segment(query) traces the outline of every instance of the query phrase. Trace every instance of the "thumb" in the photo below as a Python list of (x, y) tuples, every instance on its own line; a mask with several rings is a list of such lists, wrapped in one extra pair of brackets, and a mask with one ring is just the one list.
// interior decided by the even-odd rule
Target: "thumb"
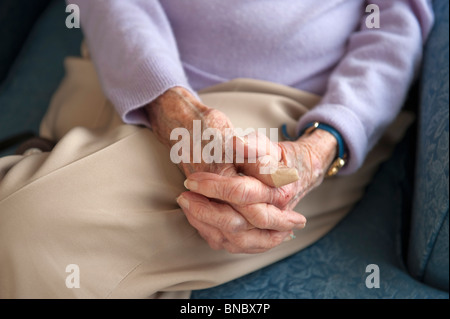
[(260, 134), (253, 132), (243, 137), (241, 136), (236, 136), (234, 152), (235, 156), (235, 164), (241, 173), (251, 176), (272, 187), (280, 187), (289, 184), (298, 180), (299, 176), (297, 169), (288, 167), (280, 161), (282, 156), (280, 148), (277, 143), (272, 142), (265, 134)]
[(243, 136), (239, 135), (235, 135), (234, 152), (237, 162), (242, 163), (244, 158), (249, 161), (254, 163), (257, 158), (267, 155), (271, 156), (274, 160), (278, 161), (281, 157), (280, 150), (276, 143), (272, 142), (266, 135), (258, 132), (250, 132), (252, 133)]

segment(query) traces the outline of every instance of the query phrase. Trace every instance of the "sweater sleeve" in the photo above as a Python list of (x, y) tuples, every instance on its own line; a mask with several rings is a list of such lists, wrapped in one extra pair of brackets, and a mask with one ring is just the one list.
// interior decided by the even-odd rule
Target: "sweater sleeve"
[(299, 132), (308, 123), (316, 121), (322, 122), (332, 126), (340, 132), (346, 144), (348, 155), (348, 164), (341, 169), (340, 174), (349, 174), (355, 172), (362, 164), (368, 152), (379, 139), (386, 128), (395, 118), (403, 104), (411, 84), (419, 68), (422, 54), (423, 44), (433, 24), (433, 13), (431, 3), (426, 0), (397, 0), (393, 1), (379, 0), (366, 1), (366, 5), (373, 4), (377, 5), (379, 9), (380, 24), (378, 28), (369, 28), (366, 24), (367, 15), (363, 17), (360, 28), (352, 34), (349, 40), (346, 54), (334, 70), (329, 79), (326, 92), (318, 105), (299, 120), (297, 128)]
[(140, 124), (150, 126), (142, 107), (156, 98), (170, 88), (176, 86), (182, 86), (194, 93), (189, 85), (180, 60), (176, 43), (170, 24), (159, 1), (131, 0), (70, 0), (66, 2), (75, 4), (79, 6), (81, 24), (88, 47), (106, 97), (111, 101), (124, 121), (129, 124)]

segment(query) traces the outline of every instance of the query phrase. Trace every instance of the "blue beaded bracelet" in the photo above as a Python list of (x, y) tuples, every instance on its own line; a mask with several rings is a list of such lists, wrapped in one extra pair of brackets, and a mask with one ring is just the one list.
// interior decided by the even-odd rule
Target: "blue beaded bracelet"
[(297, 138), (292, 138), (287, 132), (287, 128), (285, 123), (281, 126), (283, 136), (287, 139), (292, 141), (297, 139), (306, 133), (308, 134), (313, 132), (316, 129), (321, 129), (326, 131), (332, 134), (336, 138), (338, 146), (338, 153), (337, 157), (333, 162), (327, 172), (328, 177), (336, 175), (339, 170), (345, 165), (346, 161), (345, 143), (340, 133), (335, 129), (331, 126), (323, 123), (318, 122), (309, 123), (298, 135)]

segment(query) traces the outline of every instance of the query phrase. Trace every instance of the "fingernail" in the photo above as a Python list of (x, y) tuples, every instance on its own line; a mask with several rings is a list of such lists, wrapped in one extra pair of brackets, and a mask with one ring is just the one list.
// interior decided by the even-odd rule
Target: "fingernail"
[(179, 196), (176, 200), (178, 204), (179, 204), (181, 208), (188, 209), (189, 209), (189, 201), (185, 198), (183, 196)]
[(195, 181), (190, 180), (186, 179), (184, 182), (184, 185), (186, 189), (194, 191), (198, 189), (198, 183)]
[(297, 229), (301, 229), (305, 228), (306, 224), (306, 222), (299, 224), (294, 227)]

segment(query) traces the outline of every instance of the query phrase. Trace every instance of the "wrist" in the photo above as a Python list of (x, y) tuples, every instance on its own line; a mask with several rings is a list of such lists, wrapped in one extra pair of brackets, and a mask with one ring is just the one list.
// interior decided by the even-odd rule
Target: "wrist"
[(301, 136), (296, 142), (303, 146), (306, 144), (311, 151), (312, 158), (311, 160), (313, 161), (312, 166), (321, 171), (325, 175), (336, 157), (338, 153), (338, 143), (335, 137), (330, 133), (324, 130), (314, 130), (312, 133)]
[[(337, 145), (336, 148), (335, 156), (333, 160), (326, 173), (326, 176), (329, 177), (336, 175), (341, 168), (345, 165), (347, 157), (344, 140), (339, 132), (331, 126), (323, 123), (317, 122), (313, 122), (308, 125), (298, 136), (308, 136), (312, 133), (318, 132), (320, 137), (321, 134), (326, 140), (330, 140), (330, 136), (334, 136), (333, 137)], [(323, 132), (327, 133), (329, 134), (324, 134), (319, 132)], [(317, 136), (318, 134), (314, 134)]]
[(210, 109), (203, 104), (187, 90), (181, 87), (175, 87), (166, 91), (152, 102), (145, 106), (145, 110), (152, 129), (160, 141), (167, 146), (170, 146), (175, 142), (170, 140), (170, 134), (173, 129), (181, 127), (191, 131), (194, 120), (201, 120), (204, 114)]

